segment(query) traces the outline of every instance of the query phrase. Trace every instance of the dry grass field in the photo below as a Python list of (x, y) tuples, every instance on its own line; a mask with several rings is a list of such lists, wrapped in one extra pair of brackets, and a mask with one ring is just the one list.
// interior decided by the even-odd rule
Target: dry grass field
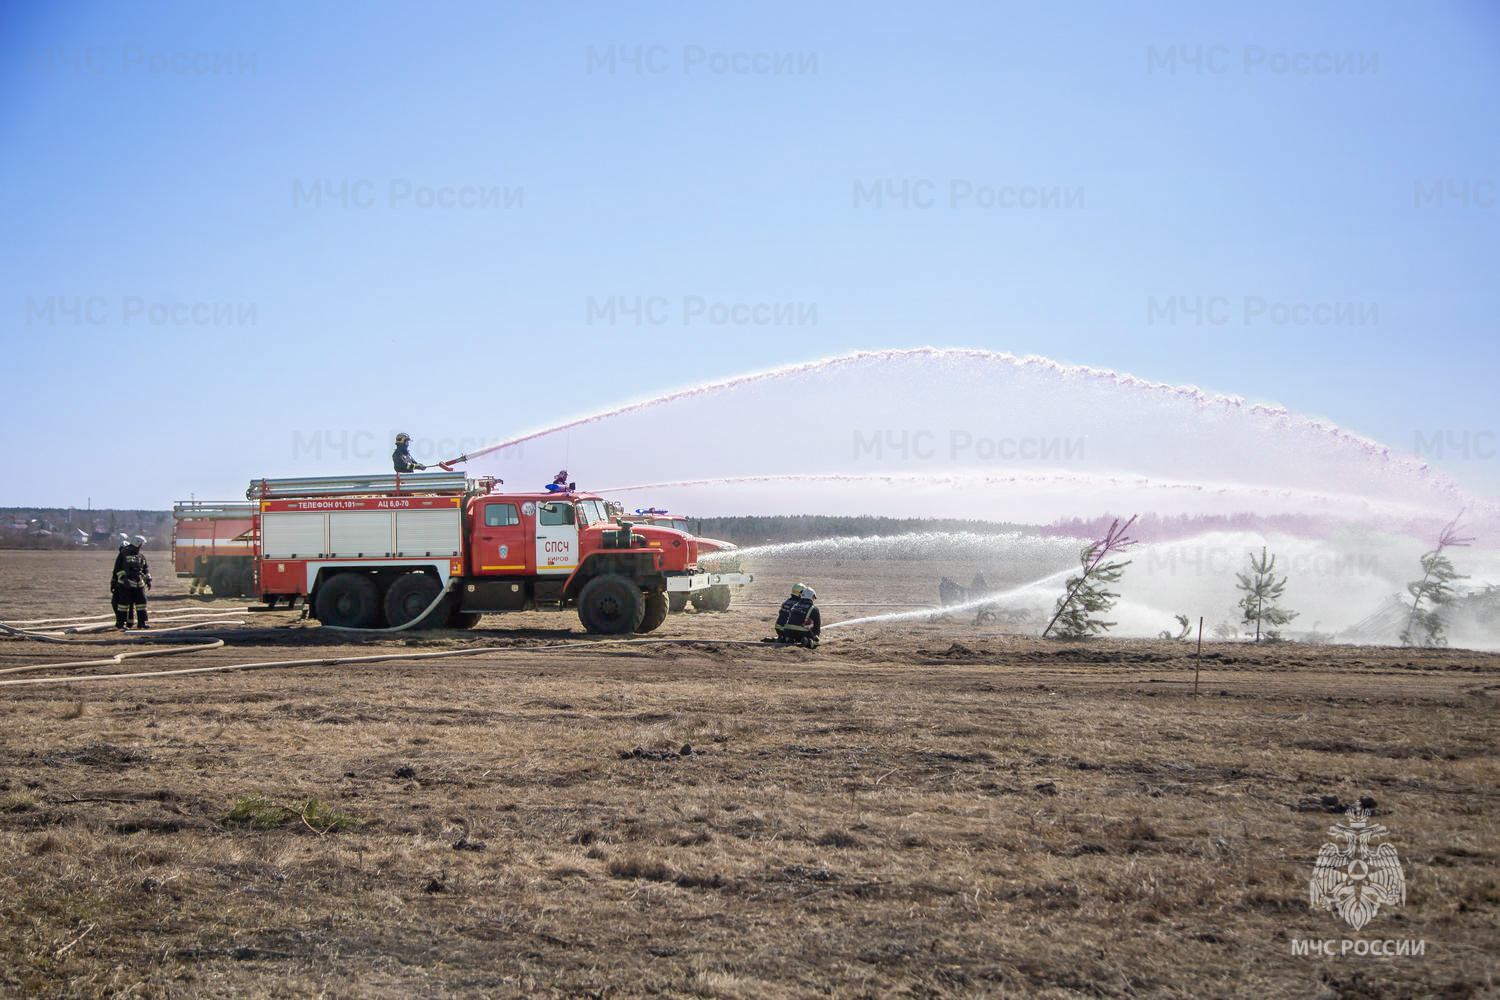
[[(768, 606), (797, 575), (817, 584), (829, 621), (861, 614), (842, 602), (927, 600), (941, 571), (965, 580), (973, 568), (863, 562), (820, 565), (761, 561), (761, 582), (725, 615), (674, 614), (656, 635), (700, 643), (559, 648), (586, 638), (572, 613), (488, 617), (476, 632), (355, 640), (284, 613), (240, 615), (219, 649), (63, 671), (73, 676), (300, 659), (493, 648), (449, 657), (0, 688), (0, 995), (7, 997), (1245, 997), (1459, 997), (1500, 995), (1500, 912), (1496, 710), (1500, 655), (1454, 651), (1205, 643), (1201, 695), (1192, 696), (1193, 645), (1166, 641), (1047, 642), (962, 618), (835, 629), (817, 652), (710, 642), (767, 636)], [(1308, 903), (1313, 864), (1343, 806), (1371, 797), (1404, 866), (1408, 896), (1358, 931)], [(15, 620), (104, 610), (109, 553), (0, 552), (0, 618)], [(105, 657), (122, 648), (0, 641), (0, 669)], [(1294, 955), (1301, 939), (1424, 941), (1421, 956)], [(158, 553), (156, 612), (238, 604), (188, 599)]]

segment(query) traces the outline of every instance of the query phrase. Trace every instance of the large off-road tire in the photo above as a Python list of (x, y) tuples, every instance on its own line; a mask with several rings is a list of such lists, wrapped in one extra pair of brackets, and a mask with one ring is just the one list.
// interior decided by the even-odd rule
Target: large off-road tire
[(669, 593), (669, 611), (672, 613), (678, 613), (684, 611), (688, 602), (688, 592), (684, 591), (674, 591)]
[(469, 630), (478, 626), (482, 615), (477, 612), (464, 612), (456, 607), (449, 614), (446, 627), (461, 630)]
[(230, 598), (242, 596), (240, 576), (239, 570), (233, 565), (226, 563), (221, 563), (211, 571), (209, 579), (210, 586), (215, 597)]
[(314, 604), (315, 616), (325, 625), (355, 628), (377, 628), (381, 621), (381, 604), (375, 582), (369, 577), (359, 572), (340, 572), (326, 579), (319, 588)]
[[(440, 581), (425, 573), (408, 573), (397, 578), (391, 585), (384, 599), (384, 610), (388, 626), (393, 628), (405, 625), (414, 620), (429, 607), (442, 591)], [(436, 609), (416, 628), (432, 628), (441, 626), (446, 616), (440, 609)]]
[(618, 574), (603, 574), (592, 579), (583, 588), (578, 599), (578, 613), (581, 622), (590, 633), (614, 635), (630, 633), (638, 629), (645, 615), (645, 596), (636, 582)]
[(440, 611), (445, 609), (445, 627), (452, 629), (467, 630), (475, 628), (479, 623), (482, 614), (475, 612), (466, 612), (461, 609), (460, 595), (455, 592), (449, 594), (448, 602)]
[(701, 612), (723, 612), (729, 608), (731, 601), (731, 591), (728, 585), (715, 585), (706, 590), (693, 593), (692, 600), (695, 608)]
[(669, 604), (667, 594), (660, 591), (654, 591), (644, 596), (644, 615), (639, 625), (633, 630), (637, 633), (648, 633), (653, 631), (661, 625), (667, 617)]

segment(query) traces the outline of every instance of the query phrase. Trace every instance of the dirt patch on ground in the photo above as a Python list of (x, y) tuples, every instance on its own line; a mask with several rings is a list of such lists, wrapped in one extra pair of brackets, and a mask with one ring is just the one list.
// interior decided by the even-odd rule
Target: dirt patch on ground
[[(1208, 644), (1197, 698), (1191, 645), (1164, 641), (1053, 643), (956, 620), (834, 630), (819, 651), (702, 642), (761, 638), (786, 578), (816, 581), (830, 620), (866, 613), (834, 603), (911, 599), (911, 565), (757, 565), (765, 583), (724, 614), (674, 614), (658, 633), (693, 645), (559, 648), (586, 638), (571, 615), (490, 616), (479, 631), (354, 641), (284, 614), (243, 616), (220, 649), (69, 670), (69, 675), (445, 651), (458, 656), (0, 689), (0, 995), (57, 997), (942, 996), (1494, 996), (1497, 972), (1496, 717), (1500, 656), (1454, 651)], [(1307, 904), (1314, 861), (1341, 809), (1366, 799), (1389, 830), (1408, 879), (1406, 905), (1382, 910), (1361, 933)], [(107, 554), (0, 553), (5, 619), (84, 613), (106, 603)], [(1419, 957), (1296, 956), (1296, 940), (1423, 940)], [(119, 647), (64, 647), (11, 639), (0, 644), (0, 669), (107, 656)], [(189, 600), (159, 569), (157, 608), (237, 606)]]

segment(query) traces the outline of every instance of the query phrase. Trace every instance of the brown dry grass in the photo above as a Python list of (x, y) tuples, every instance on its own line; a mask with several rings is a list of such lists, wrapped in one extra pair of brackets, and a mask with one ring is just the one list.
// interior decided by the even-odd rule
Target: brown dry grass
[[(1210, 645), (1203, 696), (1191, 697), (1191, 646), (1165, 642), (1054, 643), (1004, 635), (993, 626), (921, 622), (896, 629), (845, 631), (816, 652), (699, 645), (566, 654), (533, 652), (0, 691), (0, 995), (52, 997), (951, 996), (1478, 996), (1497, 990), (1496, 698), (1500, 657), (1467, 652)], [(1318, 810), (1323, 795), (1375, 798), (1407, 869), (1408, 904), (1382, 913), (1358, 936), (1306, 904), (1311, 865), (1335, 815)], [(174, 658), (173, 666), (563, 639), (576, 619), (533, 615), (485, 620), (530, 630), (353, 643), (305, 626), (241, 630), (230, 648)], [(93, 579), (91, 557), (67, 553), (0, 553), (0, 593), (30, 593), (28, 614), (78, 612), (77, 599), (39, 597)], [(314, 799), (365, 824), (337, 831), (295, 821), (267, 830), (225, 819), (236, 803), (257, 794), (292, 808)], [(898, 599), (911, 569), (851, 564), (816, 575), (823, 599)], [(1422, 958), (1294, 958), (1292, 938), (1425, 939)], [(674, 615), (663, 631), (674, 636), (759, 637), (767, 609), (741, 608), (722, 616)], [(78, 658), (78, 653), (15, 640), (0, 645), (0, 666)]]

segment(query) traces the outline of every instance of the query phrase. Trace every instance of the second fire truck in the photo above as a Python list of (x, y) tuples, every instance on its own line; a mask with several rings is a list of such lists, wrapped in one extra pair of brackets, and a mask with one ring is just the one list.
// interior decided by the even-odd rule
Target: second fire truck
[(174, 505), (173, 551), (176, 576), (190, 579), (190, 592), (196, 593), (210, 587), (215, 597), (239, 597), (255, 594), (254, 563), (254, 539), (255, 505), (246, 502), (180, 501)]
[(710, 587), (690, 593), (678, 591), (669, 594), (669, 608), (673, 613), (685, 610), (690, 599), (697, 611), (704, 612), (722, 612), (728, 610), (732, 599), (731, 584), (718, 581), (724, 579), (738, 579), (741, 567), (736, 545), (728, 541), (706, 537), (696, 530), (692, 521), (688, 517), (653, 508), (636, 510), (635, 515), (647, 524), (674, 529), (693, 536), (697, 544), (700, 564), (716, 578)]

